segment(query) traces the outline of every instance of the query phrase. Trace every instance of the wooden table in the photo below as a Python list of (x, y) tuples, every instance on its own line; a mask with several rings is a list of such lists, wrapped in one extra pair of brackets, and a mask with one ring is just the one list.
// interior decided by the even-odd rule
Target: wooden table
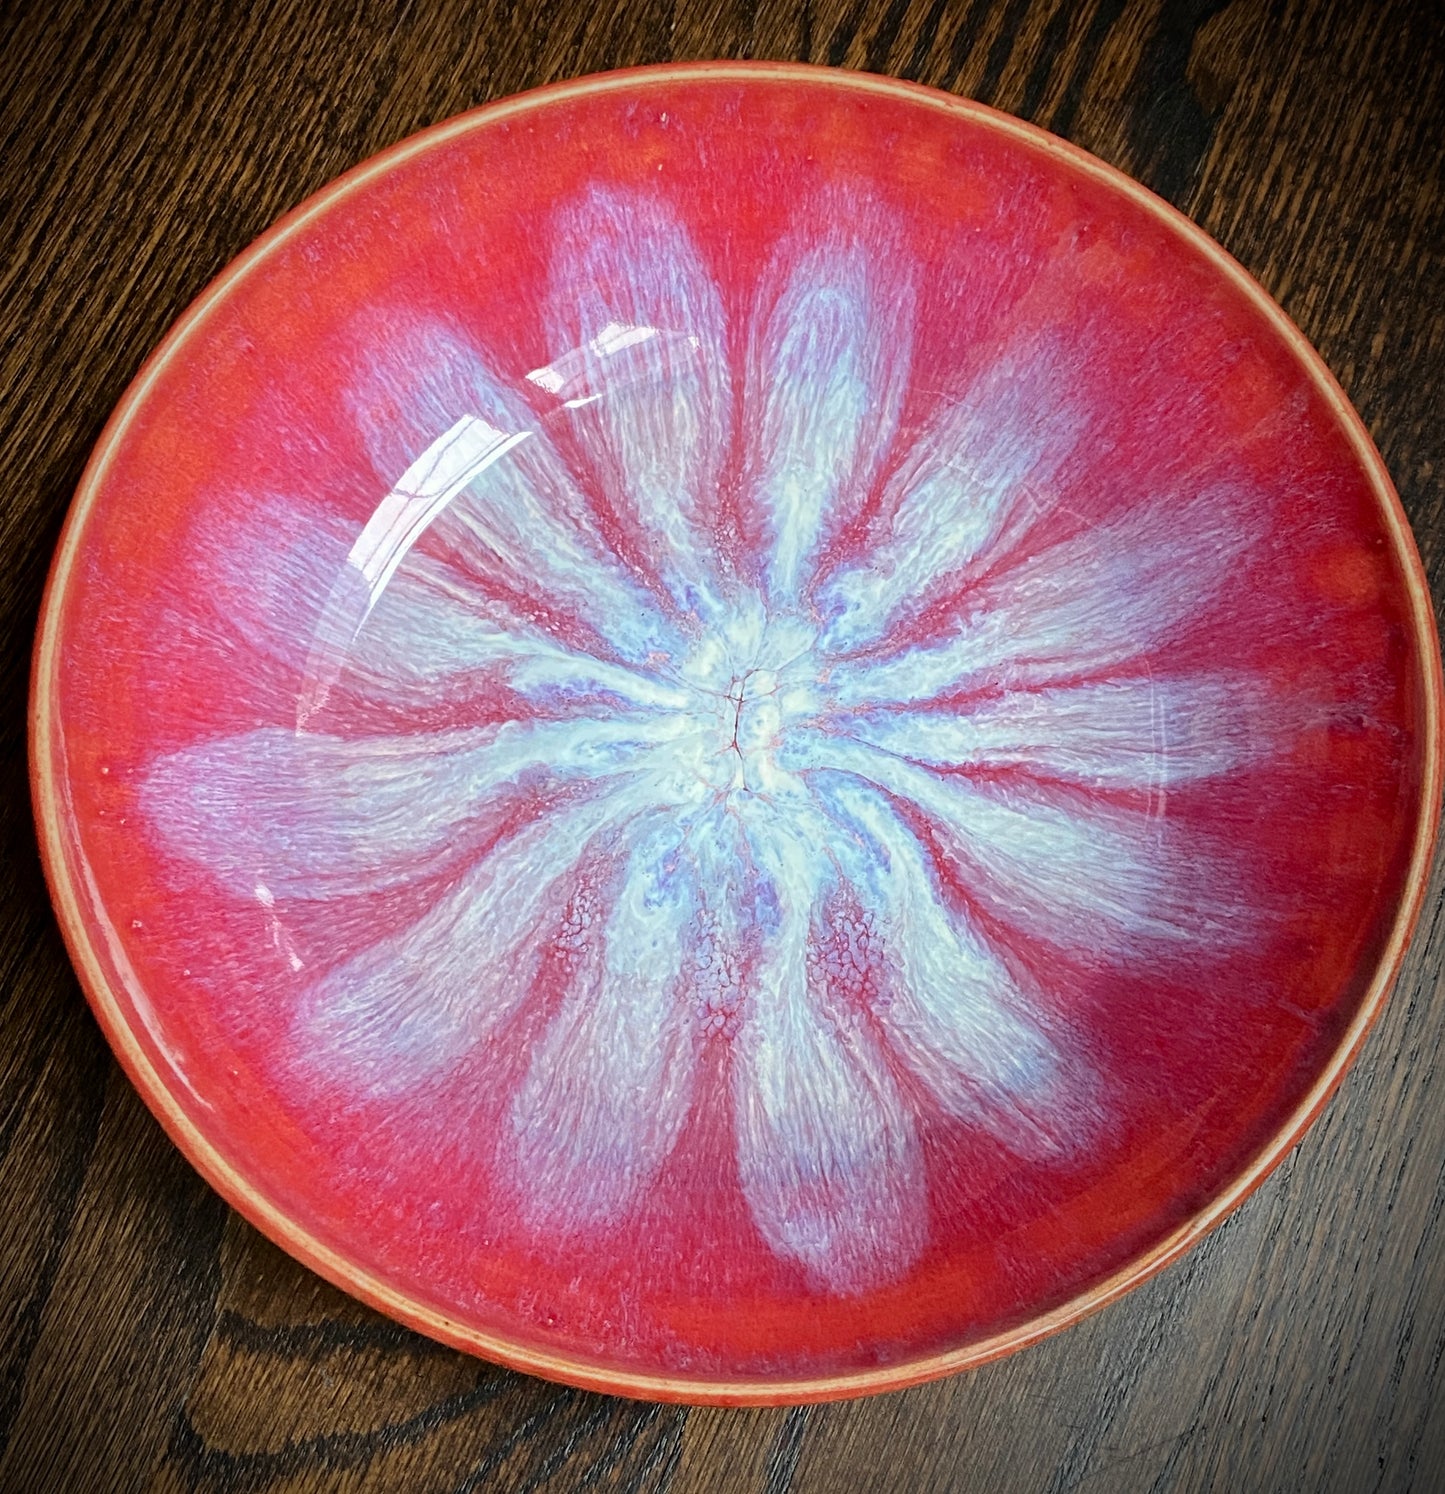
[(163, 1136), (109, 1056), (72, 976), (48, 906), (30, 826), (23, 741), (28, 652), (47, 562), (89, 448), (144, 355), (203, 284), (284, 210), (378, 148), (469, 106), (562, 77), (667, 58), (794, 58), (895, 74), (976, 97), (1047, 126), (1135, 175), (1187, 211), (1263, 281), (1315, 342), (1361, 411), (1396, 479), (1437, 591), (1445, 580), (1445, 181), (1445, 26), (1429, 4), (1161, 0), (633, 0), (612, 4), (258, 0), (250, 6), (97, 1), (8, 7), (1, 65), (0, 439), (4, 722), (0, 952), (0, 1491), (618, 1488), (681, 1491), (1215, 1489), (1231, 1491), (1445, 1489), (1445, 1067), (1445, 932), (1438, 877), (1397, 992), (1353, 1073), (1306, 1140), (1259, 1192), (1187, 1260), (1093, 1319), (1020, 1356), (954, 1380), (865, 1402), (791, 1410), (734, 1412), (653, 1406), (569, 1391), (468, 1360), (374, 1316), (289, 1262), (211, 1194)]

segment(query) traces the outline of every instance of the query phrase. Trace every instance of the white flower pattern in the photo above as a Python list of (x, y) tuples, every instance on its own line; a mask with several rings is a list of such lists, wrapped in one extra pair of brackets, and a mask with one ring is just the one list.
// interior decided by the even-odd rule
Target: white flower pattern
[[(545, 334), (560, 353), (516, 388), (493, 372), (482, 338), (396, 316), (374, 330), (375, 364), (350, 394), (355, 425), (388, 492), (364, 530), (275, 501), (254, 513), (255, 551), (227, 557), (237, 589), (216, 599), (256, 646), (300, 680), (296, 722), (210, 739), (158, 757), (147, 771), (142, 801), (163, 845), (235, 893), (273, 908), (425, 886), (420, 913), (315, 974), (294, 956), (299, 1041), (360, 1097), (412, 1093), (513, 1030), (545, 974), (560, 995), (523, 1066), (496, 1155), (537, 1235), (579, 1238), (632, 1218), (701, 1103), (727, 1109), (745, 1203), (763, 1242), (823, 1291), (856, 1294), (903, 1276), (927, 1245), (929, 1204), (921, 1114), (980, 1129), (1036, 1165), (1070, 1155), (1107, 1121), (1108, 1095), (1035, 966), (1010, 954), (1018, 944), (1113, 960), (1219, 938), (1231, 911), (1221, 868), (1161, 813), (1170, 786), (1228, 773), (1277, 747), (1288, 713), (1263, 713), (1250, 678), (1154, 669), (1150, 652), (1219, 599), (1252, 534), (1250, 492), (1224, 481), (1133, 503), (1105, 522), (1038, 543), (1033, 536), (1082, 429), (1067, 357), (1034, 334), (907, 425), (918, 278), (884, 207), (858, 190), (810, 203), (765, 270), (748, 327), (736, 329), (689, 233), (660, 197), (594, 190), (558, 212)], [(396, 719), (477, 695), (482, 681), (490, 711), (429, 729), (339, 730), (336, 701), (361, 700)], [(724, 1090), (701, 1079), (708, 1045), (724, 1046)]]

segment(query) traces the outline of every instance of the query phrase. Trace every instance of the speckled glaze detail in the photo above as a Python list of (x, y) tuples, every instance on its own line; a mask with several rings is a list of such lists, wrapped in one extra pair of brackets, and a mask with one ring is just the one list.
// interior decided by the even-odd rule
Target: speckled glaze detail
[(445, 126), (306, 210), (220, 285), (142, 379), (88, 477), (48, 605), (37, 680), (37, 798), (62, 916), (103, 1019), (157, 1107), (215, 1181), (311, 1263), (429, 1331), (548, 1374), (645, 1393), (737, 1400), (795, 1398), (903, 1383), (1030, 1338), (1163, 1257), (1316, 1107), (1379, 1000), (1412, 911), (1435, 814), (1437, 661), (1407, 535), (1369, 444), (1298, 336), (1199, 235), (1116, 177), (1024, 128), (914, 90), (798, 70), (720, 69), (601, 79)]

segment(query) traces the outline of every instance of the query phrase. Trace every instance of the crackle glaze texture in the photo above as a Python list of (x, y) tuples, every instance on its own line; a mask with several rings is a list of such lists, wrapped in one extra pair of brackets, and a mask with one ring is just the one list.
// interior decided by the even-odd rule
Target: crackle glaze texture
[(56, 698), (77, 875), (141, 1043), (194, 1123), (257, 1193), (359, 1268), (479, 1333), (606, 1365), (702, 1379), (819, 1378), (912, 1360), (989, 1337), (1080, 1294), (1155, 1245), (1237, 1176), (1298, 1106), (1354, 1015), (1400, 896), (1421, 783), (1420, 667), (1380, 499), (1318, 383), (1237, 283), (1162, 216), (1021, 136), (905, 98), (740, 78), (655, 82), (571, 97), (433, 141), (302, 222), (228, 287), (156, 375), (115, 442), (63, 601)]

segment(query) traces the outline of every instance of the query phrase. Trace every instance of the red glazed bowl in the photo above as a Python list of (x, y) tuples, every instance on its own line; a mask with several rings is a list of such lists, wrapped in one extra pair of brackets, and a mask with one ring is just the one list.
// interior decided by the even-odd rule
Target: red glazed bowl
[(1315, 353), (1252, 279), (1181, 215), (1078, 149), (971, 103), (881, 79), (799, 67), (703, 65), (590, 78), (484, 108), (400, 144), (301, 206), (226, 271), (181, 320), (126, 394), (85, 473), (54, 565), (36, 652), (31, 763), (41, 844), (60, 920), (92, 1006), (129, 1075), (193, 1164), (252, 1222), (325, 1277), (427, 1334), (521, 1369), (622, 1394), (737, 1404), (822, 1399), (902, 1386), (1004, 1354), (1100, 1306), (1178, 1255), (1259, 1183), (1318, 1111), (1379, 1011), (1418, 909), (1438, 815), (1440, 678), (1430, 603), (1403, 512), (1363, 427)]

